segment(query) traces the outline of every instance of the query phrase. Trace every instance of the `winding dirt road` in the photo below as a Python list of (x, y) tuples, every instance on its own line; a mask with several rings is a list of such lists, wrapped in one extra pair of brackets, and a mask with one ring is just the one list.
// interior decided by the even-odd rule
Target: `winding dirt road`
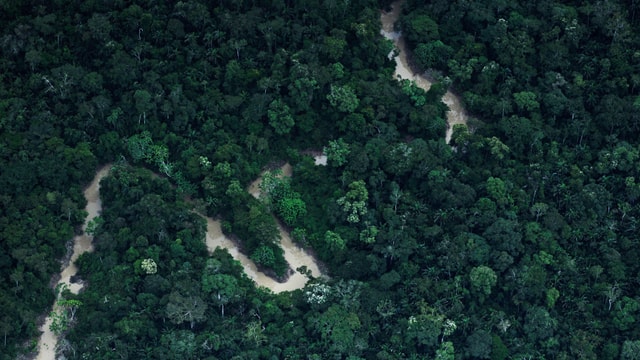
[[(402, 6), (404, 1), (400, 0), (392, 3), (390, 12), (381, 11), (381, 21), (382, 25), (381, 34), (387, 39), (392, 40), (399, 54), (394, 57), (394, 51), (388, 55), (390, 59), (394, 58), (396, 65), (396, 69), (393, 76), (398, 80), (406, 79), (414, 81), (416, 85), (426, 91), (430, 89), (432, 82), (425, 76), (414, 71), (409, 64), (407, 56), (407, 45), (400, 31), (395, 31), (394, 25), (400, 16)], [(458, 96), (449, 91), (447, 91), (441, 100), (450, 108), (447, 114), (447, 119), (448, 127), (445, 138), (446, 143), (450, 142), (453, 131), (453, 126), (457, 124), (466, 124), (468, 117), (464, 109)]]

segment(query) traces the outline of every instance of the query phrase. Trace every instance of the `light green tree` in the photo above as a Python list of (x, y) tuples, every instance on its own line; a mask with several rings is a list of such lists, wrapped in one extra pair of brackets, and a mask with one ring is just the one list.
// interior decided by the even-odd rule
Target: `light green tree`
[(340, 251), (345, 249), (346, 247), (346, 242), (339, 234), (329, 230), (325, 232), (324, 240), (325, 242), (332, 251)]
[(151, 165), (157, 166), (163, 173), (170, 177), (173, 177), (173, 164), (169, 162), (169, 150), (165, 145), (159, 144), (154, 144), (149, 131), (144, 131), (128, 138), (126, 142), (127, 148), (134, 161), (142, 160)]
[(528, 91), (521, 91), (523, 92), (513, 93), (514, 100), (519, 109), (529, 111), (537, 110), (539, 108), (539, 104), (537, 100), (537, 97), (535, 93)]
[(274, 129), (277, 134), (281, 135), (288, 134), (295, 123), (294, 119), (291, 113), (289, 106), (280, 99), (276, 99), (270, 103), (269, 108), (267, 112), (269, 123)]
[(330, 165), (337, 167), (341, 166), (346, 163), (350, 150), (349, 145), (341, 138), (329, 141), (328, 146), (323, 148), (323, 153), (327, 156), (327, 160)]
[(442, 342), (439, 349), (436, 350), (436, 355), (434, 359), (437, 360), (454, 360), (454, 347), (452, 342), (448, 341), (446, 342)]
[(278, 214), (286, 224), (290, 226), (294, 224), (298, 219), (305, 216), (307, 212), (306, 208), (306, 204), (303, 200), (298, 197), (289, 197), (281, 199), (278, 203), (277, 210)]
[(492, 291), (492, 288), (496, 285), (497, 281), (497, 276), (495, 272), (491, 268), (487, 266), (482, 265), (477, 267), (472, 268), (470, 275), (470, 279), (473, 290), (484, 296), (490, 295)]
[(377, 235), (378, 235), (379, 231), (377, 227), (372, 225), (366, 224), (366, 228), (360, 231), (359, 237), (360, 241), (367, 244), (371, 244), (375, 243)]
[(343, 86), (331, 85), (330, 92), (327, 96), (327, 98), (332, 106), (336, 108), (341, 112), (350, 113), (354, 112), (359, 105), (359, 100), (353, 89), (350, 86), (346, 85)]
[(560, 296), (560, 292), (554, 287), (552, 288), (547, 290), (546, 293), (546, 300), (547, 306), (550, 310), (554, 307), (557, 300)]
[(358, 223), (363, 215), (367, 213), (368, 192), (364, 180), (353, 181), (349, 186), (349, 191), (342, 197), (337, 200), (338, 205), (342, 206), (342, 210), (347, 214), (347, 221), (351, 223)]
[(510, 152), (510, 148), (501, 141), (501, 140), (494, 136), (486, 140), (486, 141), (489, 146), (490, 151), (492, 155), (496, 157), (499, 160), (503, 160), (508, 153)]
[(141, 265), (142, 270), (147, 274), (153, 274), (157, 273), (157, 266), (156, 262), (152, 259), (151, 258), (147, 258), (147, 259), (142, 260)]
[(52, 321), (49, 328), (54, 334), (59, 335), (67, 330), (69, 326), (75, 319), (76, 311), (84, 304), (80, 301), (75, 299), (66, 299), (65, 297), (68, 292), (68, 286), (66, 283), (62, 283), (55, 288), (59, 298), (56, 303), (54, 309), (49, 315)]
[(186, 330), (176, 330), (172, 331), (168, 331), (161, 336), (160, 341), (161, 344), (166, 347), (173, 358), (186, 359), (194, 359), (194, 355), (196, 352), (198, 344), (193, 332)]
[(317, 318), (313, 320), (314, 329), (319, 333), (322, 339), (326, 344), (329, 350), (343, 354), (353, 350), (356, 343), (358, 329), (361, 327), (361, 321), (357, 314), (349, 311), (339, 305), (333, 304), (323, 313)]
[(505, 183), (502, 179), (493, 177), (488, 177), (486, 184), (486, 189), (491, 198), (497, 202), (500, 206), (505, 206), (511, 204), (513, 200), (508, 192), (507, 187)]

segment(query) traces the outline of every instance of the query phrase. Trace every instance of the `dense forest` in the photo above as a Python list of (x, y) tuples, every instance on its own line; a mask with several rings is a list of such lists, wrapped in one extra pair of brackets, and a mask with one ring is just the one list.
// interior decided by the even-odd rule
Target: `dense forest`
[[(52, 285), (86, 216), (83, 190), (101, 164), (114, 164), (101, 186), (102, 214), (91, 226), (95, 250), (78, 258), (79, 276), (87, 285), (78, 296), (64, 290), (59, 296), (65, 303), (58, 353), (66, 359), (640, 359), (640, 245), (637, 233), (640, 219), (640, 141), (640, 2), (634, 0), (540, 1), (404, 1), (398, 27), (410, 46), (412, 63), (436, 82), (427, 93), (393, 79), (392, 43), (380, 35), (380, 11), (389, 10), (389, 0), (224, 0), (214, 1), (98, 0), (0, 1), (0, 359), (27, 359), (35, 355), (39, 324), (57, 299)], [(304, 289), (276, 294), (255, 286), (225, 249), (209, 253), (204, 243), (206, 224), (200, 213), (221, 219), (223, 229), (267, 274), (286, 278), (288, 267), (279, 245), (275, 214), (299, 245), (311, 250), (325, 266), (326, 277), (312, 278)], [(440, 100), (448, 88), (459, 94), (472, 119), (455, 127), (451, 144), (444, 141), (447, 107)], [(294, 167), (291, 180), (274, 180), (269, 196), (257, 200), (245, 189), (263, 170), (276, 168), (286, 161)], [(309, 153), (324, 150), (328, 165), (318, 167)]]

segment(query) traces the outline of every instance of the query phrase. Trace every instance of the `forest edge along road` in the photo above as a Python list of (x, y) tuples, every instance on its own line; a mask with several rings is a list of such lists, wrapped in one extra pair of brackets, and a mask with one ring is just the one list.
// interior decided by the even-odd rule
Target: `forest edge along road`
[[(295, 290), (303, 288), (308, 280), (306, 276), (296, 271), (283, 282), (279, 282), (259, 271), (253, 261), (239, 251), (237, 245), (222, 233), (220, 222), (209, 217), (203, 216), (207, 222), (206, 243), (208, 250), (212, 253), (217, 247), (226, 248), (233, 258), (241, 263), (245, 272), (258, 286), (265, 287), (276, 293)], [(111, 165), (106, 165), (99, 169), (91, 183), (84, 192), (87, 203), (86, 210), (88, 215), (82, 228), (83, 233), (73, 238), (73, 252), (68, 264), (61, 272), (57, 285), (65, 284), (72, 293), (77, 294), (83, 287), (83, 283), (75, 283), (70, 280), (78, 271), (75, 261), (83, 252), (93, 252), (92, 237), (85, 233), (88, 223), (97, 217), (103, 208), (99, 194), (99, 183), (109, 172)], [(314, 257), (293, 243), (287, 231), (278, 222), (278, 228), (281, 239), (280, 244), (284, 251), (284, 255), (290, 267), (294, 270), (302, 266), (306, 266), (313, 276), (317, 277), (322, 275)], [(39, 329), (43, 332), (38, 342), (38, 354), (35, 360), (54, 360), (58, 337), (50, 328), (53, 320), (49, 314)], [(259, 197), (259, 186), (262, 176), (251, 184), (248, 190), (254, 197)], [(291, 166), (287, 162), (281, 169), (284, 176), (291, 176), (292, 172)], [(316, 161), (321, 165), (327, 158), (322, 155), (317, 157)], [(57, 305), (53, 304), (53, 311), (57, 311)]]
[[(395, 30), (394, 26), (400, 15), (402, 8), (403, 0), (393, 2), (390, 6), (390, 11), (381, 10), (381, 19), (382, 27), (380, 33), (386, 38), (393, 41), (395, 47), (400, 53), (394, 56), (394, 52), (389, 54), (389, 59), (393, 58), (396, 63), (396, 69), (393, 76), (398, 80), (407, 79), (413, 81), (417, 86), (425, 91), (430, 89), (432, 83), (426, 76), (416, 73), (410, 66), (407, 55), (407, 46), (405, 40), (402, 36), (401, 32)], [(449, 91), (447, 91), (441, 100), (449, 107), (447, 114), (447, 123), (448, 125), (445, 138), (447, 144), (450, 142), (454, 125), (459, 124), (467, 124), (467, 115), (458, 96)]]
[[(93, 180), (84, 191), (84, 196), (87, 202), (85, 210), (88, 214), (82, 227), (82, 234), (78, 235), (73, 238), (73, 252), (66, 267), (61, 272), (56, 287), (65, 284), (72, 293), (77, 294), (82, 288), (84, 284), (72, 282), (71, 279), (76, 274), (78, 270), (75, 262), (82, 253), (93, 251), (92, 237), (86, 234), (86, 229), (89, 222), (96, 218), (102, 210), (102, 205), (99, 193), (100, 182), (109, 172), (111, 165), (106, 165), (98, 170)], [(50, 329), (53, 319), (49, 314), (39, 329), (43, 332), (38, 342), (38, 351), (37, 360), (55, 360), (55, 350), (58, 340), (58, 336)], [(58, 310), (57, 304), (54, 302), (52, 313)]]

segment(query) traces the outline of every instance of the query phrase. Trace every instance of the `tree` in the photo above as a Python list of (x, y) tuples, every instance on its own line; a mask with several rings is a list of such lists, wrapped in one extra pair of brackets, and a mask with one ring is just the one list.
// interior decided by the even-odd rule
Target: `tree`
[(532, 92), (528, 91), (523, 91), (513, 94), (514, 100), (516, 104), (521, 111), (527, 111), (531, 112), (539, 109), (539, 105), (536, 94)]
[(436, 21), (423, 11), (414, 11), (402, 19), (402, 24), (408, 40), (414, 43), (425, 41), (434, 40), (439, 38), (439, 27)]
[(262, 344), (267, 341), (267, 337), (264, 333), (264, 327), (259, 319), (258, 321), (252, 321), (247, 324), (245, 333), (244, 335), (246, 340), (253, 344), (255, 347), (259, 347)]
[(452, 342), (449, 341), (441, 343), (440, 348), (436, 350), (436, 354), (434, 360), (454, 360), (455, 356), (454, 347)]
[(426, 92), (421, 88), (416, 85), (415, 82), (407, 79), (401, 80), (402, 90), (404, 94), (410, 97), (416, 107), (420, 107), (425, 105), (426, 101)]
[(544, 340), (552, 336), (557, 326), (557, 320), (552, 317), (543, 307), (535, 306), (528, 310), (525, 317), (524, 330), (528, 338), (533, 342)]
[(430, 309), (422, 309), (419, 315), (409, 317), (407, 331), (407, 341), (410, 343), (419, 344), (425, 346), (429, 349), (435, 349), (438, 344), (444, 320), (444, 316), (437, 314), (434, 310), (429, 308)]
[(290, 109), (288, 105), (284, 103), (281, 99), (276, 99), (270, 103), (267, 113), (269, 120), (269, 124), (273, 127), (277, 134), (281, 135), (288, 134), (295, 123)]
[(484, 298), (492, 293), (492, 288), (496, 285), (497, 281), (497, 276), (491, 268), (487, 266), (482, 265), (477, 267), (472, 268), (469, 276), (471, 281), (472, 289), (480, 295), (480, 299), (484, 299)]
[[(506, 252), (513, 257), (520, 255), (525, 249), (522, 243), (522, 235), (519, 229), (516, 221), (499, 218), (488, 227), (483, 234), (483, 237), (488, 240), (490, 244), (492, 244), (495, 249)], [(491, 259), (495, 262), (497, 259)]]
[(206, 320), (206, 314), (207, 304), (198, 296), (184, 296), (174, 290), (168, 297), (168, 302), (165, 309), (165, 314), (173, 324), (181, 324), (187, 321), (190, 325), (190, 329), (194, 329), (195, 323)]
[(328, 146), (323, 148), (323, 153), (326, 154), (328, 163), (335, 167), (339, 167), (346, 163), (347, 157), (350, 152), (350, 148), (348, 144), (341, 138), (335, 140), (330, 140)]
[(640, 311), (640, 303), (636, 300), (626, 296), (623, 296), (621, 300), (615, 307), (613, 311), (613, 324), (621, 331), (626, 331), (632, 328), (637, 321), (638, 315)]
[(343, 211), (347, 214), (346, 220), (350, 223), (356, 223), (360, 222), (361, 217), (367, 213), (368, 192), (364, 180), (353, 181), (349, 186), (349, 191), (342, 197), (337, 200), (337, 204), (341, 206)]
[(355, 351), (355, 347), (357, 336), (357, 331), (362, 325), (360, 319), (356, 313), (348, 311), (341, 306), (333, 304), (324, 312), (316, 318), (311, 318), (313, 329), (319, 334), (330, 351), (340, 354), (344, 354)]
[(147, 274), (155, 274), (157, 271), (157, 265), (153, 259), (149, 258), (142, 260), (141, 264), (140, 265), (142, 270)]
[(329, 230), (325, 232), (324, 239), (325, 244), (328, 246), (331, 251), (341, 251), (345, 249), (346, 247), (346, 241), (342, 239), (342, 238), (339, 234)]
[(359, 105), (360, 101), (354, 91), (351, 87), (347, 85), (341, 86), (335, 85), (331, 85), (330, 92), (327, 96), (327, 98), (332, 106), (336, 108), (342, 112), (350, 113), (354, 112)]
[(630, 340), (626, 340), (623, 344), (621, 353), (620, 358), (622, 360), (640, 360), (640, 340), (636, 340), (634, 341)]
[(105, 42), (110, 39), (110, 34), (113, 28), (112, 24), (107, 15), (95, 13), (88, 19), (87, 23), (88, 27), (91, 32), (93, 38), (100, 41)]
[(378, 235), (379, 231), (377, 227), (372, 225), (369, 225), (365, 223), (366, 227), (362, 230), (361, 231), (359, 235), (359, 240), (362, 242), (366, 244), (371, 244), (375, 243), (377, 235)]
[(536, 223), (539, 219), (539, 217), (545, 214), (549, 208), (548, 204), (542, 203), (536, 203), (532, 205), (530, 209), (530, 213), (535, 216)]
[(470, 355), (475, 358), (486, 359), (491, 358), (492, 344), (492, 337), (487, 331), (483, 330), (477, 330), (467, 338), (467, 349)]
[(446, 69), (447, 65), (447, 61), (455, 51), (450, 46), (446, 45), (440, 40), (435, 40), (424, 43), (419, 43), (415, 50), (415, 54), (416, 60), (419, 66), (424, 69), (429, 69), (433, 68), (440, 69)]
[(139, 115), (138, 123), (142, 122), (146, 124), (147, 112), (151, 112), (155, 107), (151, 100), (152, 99), (151, 95), (148, 91), (144, 90), (136, 90), (134, 94), (135, 106), (137, 111)]
[(508, 192), (506, 184), (502, 179), (493, 177), (488, 177), (486, 184), (486, 189), (489, 195), (502, 207), (512, 204), (513, 200)]
[(324, 45), (323, 49), (327, 56), (332, 60), (340, 60), (343, 54), (344, 50), (347, 46), (347, 42), (344, 38), (344, 32), (338, 32), (334, 31), (333, 34), (335, 36), (324, 36)]
[(217, 273), (211, 273), (212, 259), (209, 259), (207, 263), (208, 273), (205, 273), (202, 277), (202, 290), (206, 293), (210, 295), (213, 302), (219, 304), (222, 318), (225, 316), (225, 305), (239, 297), (241, 293), (237, 280), (232, 275)]
[(50, 325), (50, 330), (54, 332), (54, 334), (59, 335), (67, 330), (71, 324), (75, 321), (75, 317), (77, 310), (84, 304), (80, 301), (75, 299), (68, 299), (64, 297), (68, 294), (68, 286), (65, 282), (56, 286), (56, 291), (59, 297), (54, 307), (54, 309), (49, 315), (52, 321)]
[(251, 259), (255, 261), (259, 265), (264, 266), (268, 268), (273, 268), (276, 262), (274, 253), (273, 249), (269, 246), (261, 245), (251, 254)]
[(288, 226), (294, 225), (300, 218), (304, 217), (307, 213), (306, 204), (303, 200), (298, 197), (288, 197), (282, 199), (278, 204), (278, 214)]
[(172, 357), (177, 357), (181, 359), (191, 360), (196, 358), (196, 350), (198, 346), (194, 333), (187, 330), (177, 330), (173, 331), (168, 331), (163, 334), (160, 339), (160, 343), (165, 347), (165, 351)]

